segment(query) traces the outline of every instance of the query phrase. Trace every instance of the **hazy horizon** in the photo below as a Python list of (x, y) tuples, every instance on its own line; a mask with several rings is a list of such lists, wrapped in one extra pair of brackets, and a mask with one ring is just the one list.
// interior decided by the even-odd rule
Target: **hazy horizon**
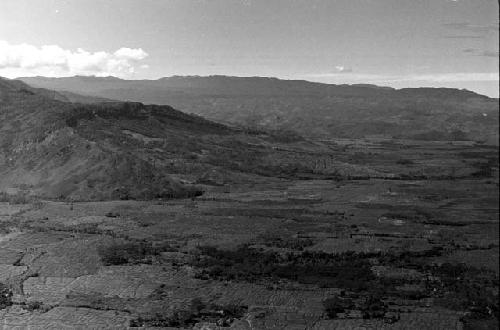
[(215, 75), (276, 77), (280, 79), (295, 79), (334, 84), (371, 84), (396, 88), (413, 87), (444, 87), (465, 89), (498, 98), (499, 69), (498, 56), (498, 2), (491, 0), (426, 0), (422, 1), (400, 0), (292, 0), (234, 0), (164, 0), (108, 0), (55, 0), (43, 1), (19, 0), (0, 2), (0, 75), (10, 78), (33, 76), (61, 77), (79, 75), (112, 76), (128, 79), (156, 79), (167, 76)]
[(483, 94), (482, 93), (465, 88), (454, 87), (436, 86), (396, 87), (391, 86), (382, 84), (358, 83), (332, 83), (317, 81), (309, 79), (291, 79), (283, 78), (272, 76), (239, 76), (219, 74), (213, 75), (176, 75), (166, 76), (155, 78), (124, 78), (113, 76), (80, 75), (68, 76), (59, 76), (55, 77), (43, 76), (28, 76), (8, 78), (10, 79), (41, 78), (74, 78), (78, 77), (95, 78), (113, 78), (128, 81), (139, 81), (143, 80), (150, 81), (155, 81), (166, 78), (183, 77), (185, 78), (190, 77), (199, 77), (203, 78), (214, 77), (243, 78), (261, 78), (268, 79), (289, 80), (304, 81), (308, 82), (325, 84), (338, 85), (347, 85), (351, 86), (362, 85), (367, 85), (380, 87), (385, 88), (392, 88), (397, 90), (407, 88), (454, 88), (462, 90), (466, 90), (470, 91), (493, 98), (499, 98), (499, 96), (494, 96)]

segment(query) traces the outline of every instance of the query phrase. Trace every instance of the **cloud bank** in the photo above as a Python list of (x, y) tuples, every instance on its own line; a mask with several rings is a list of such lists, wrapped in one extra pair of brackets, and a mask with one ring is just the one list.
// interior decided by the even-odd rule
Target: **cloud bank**
[(112, 53), (103, 51), (90, 52), (80, 48), (75, 51), (64, 49), (56, 45), (45, 45), (38, 47), (27, 44), (20, 44), (14, 45), (6, 41), (0, 40), (0, 75), (9, 76), (30, 76), (34, 75), (57, 76), (85, 75), (126, 77), (134, 74), (141, 61), (145, 59), (148, 55), (143, 49), (121, 48)]
[[(439, 82), (453, 82), (474, 81), (478, 82), (485, 81), (499, 81), (499, 72), (484, 73), (468, 72), (466, 73), (446, 73), (424, 74), (396, 75), (363, 74), (355, 74), (349, 75), (349, 79), (357, 83), (362, 82), (382, 83), (387, 82), (418, 82), (422, 81)], [(307, 77), (318, 78), (336, 78), (345, 79), (345, 76), (340, 73), (327, 73), (323, 74), (311, 74)]]
[(450, 35), (445, 35), (444, 38), (453, 39), (475, 39), (484, 38), (487, 36), (497, 32), (499, 28), (498, 23), (490, 24), (472, 24), (468, 22), (457, 22), (453, 23), (446, 23), (442, 25), (457, 34)]
[(499, 27), (497, 23), (493, 24), (472, 24), (468, 22), (455, 22), (453, 23), (444, 23), (443, 25), (448, 28), (458, 30), (465, 31), (482, 34), (483, 33), (494, 32), (498, 31)]
[(351, 74), (339, 73), (318, 73), (305, 75), (301, 77), (303, 79), (327, 83), (338, 84), (372, 84), (397, 88), (412, 87), (436, 87), (465, 88), (492, 97), (499, 97), (498, 83), (499, 83), (499, 72), (457, 72), (455, 73), (439, 73), (417, 74), (402, 74), (398, 75), (392, 74), (350, 73)]

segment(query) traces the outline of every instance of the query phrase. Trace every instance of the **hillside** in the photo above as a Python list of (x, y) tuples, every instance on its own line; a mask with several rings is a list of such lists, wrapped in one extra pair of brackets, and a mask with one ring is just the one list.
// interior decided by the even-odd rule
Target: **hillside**
[[(21, 82), (2, 80), (0, 82), (0, 170), (0, 191), (9, 191), (14, 194), (20, 191), (55, 198), (92, 199), (127, 197), (147, 197), (153, 194), (189, 194), (190, 190), (162, 173), (155, 173), (149, 164), (124, 148), (116, 147), (116, 140), (106, 141), (96, 138), (99, 133), (111, 129), (109, 121), (99, 116), (99, 112), (105, 110), (96, 106), (85, 108), (75, 106), (50, 97), (47, 91), (31, 90)], [(92, 129), (96, 136), (82, 135), (83, 128), (87, 124), (92, 125)], [(117, 104), (107, 109), (109, 113), (128, 106)], [(175, 111), (165, 106), (165, 112)], [(85, 120), (79, 120), (83, 114), (87, 114)], [(150, 182), (146, 182), (144, 178), (150, 176)], [(120, 127), (118, 121), (114, 127)]]
[(396, 89), (371, 85), (334, 85), (295, 80), (281, 80), (274, 78), (251, 77), (245, 78), (220, 76), (200, 77), (196, 76), (184, 77), (177, 76), (152, 80), (124, 80), (112, 77), (78, 77), (56, 78), (34, 77), (21, 79), (32, 86), (124, 101), (135, 101), (150, 104), (168, 104), (184, 112), (194, 113), (215, 121), (276, 130), (293, 130), (304, 136), (326, 139), (338, 137), (351, 138), (378, 136), (424, 140), (472, 140), (496, 144), (498, 140), (498, 101), (469, 91), (445, 88), (414, 88)]
[[(32, 88), (19, 81), (0, 79), (0, 193), (36, 195), (51, 198), (81, 200), (171, 198), (196, 196), (202, 193), (201, 184), (220, 185), (229, 182), (258, 182), (272, 178), (311, 175), (315, 157), (313, 152), (322, 148), (301, 140), (293, 136), (277, 135), (255, 131), (251, 132), (235, 129), (178, 111), (169, 106), (144, 105), (140, 103), (108, 102), (91, 104), (71, 103), (61, 94), (42, 89)], [(286, 151), (286, 147), (299, 150)], [(328, 174), (326, 169), (318, 175)]]
[[(186, 115), (167, 106), (146, 106), (136, 103), (105, 103), (92, 105), (74, 104), (58, 100), (50, 91), (30, 88), (22, 82), (0, 79), (0, 191), (14, 193), (20, 192), (54, 198), (73, 199), (143, 198), (160, 197), (184, 197), (198, 194), (196, 187), (173, 177), (177, 171), (167, 170), (162, 162), (154, 163), (149, 155), (154, 146), (165, 147), (155, 153), (164, 157), (162, 161), (173, 163), (201, 145), (200, 135), (224, 135), (230, 132), (228, 128), (197, 117)], [(152, 148), (143, 148), (144, 143)]]
[[(316, 142), (304, 139), (283, 129), (271, 130), (259, 130), (245, 129), (213, 122), (198, 116), (178, 111), (171, 107), (128, 102), (70, 103), (71, 94), (30, 87), (21, 81), (0, 79), (0, 192), (36, 195), (51, 198), (81, 200), (173, 198), (200, 195), (206, 186), (219, 186), (292, 179), (400, 178), (469, 175), (480, 170), (475, 163), (459, 165), (460, 173), (454, 165), (445, 170), (423, 163), (416, 167), (412, 166), (394, 167), (400, 160), (400, 153), (391, 152), (383, 157), (385, 162), (371, 161), (368, 155), (360, 155), (357, 148), (347, 148), (342, 141)], [(386, 122), (372, 127), (385, 129)], [(305, 123), (297, 122), (298, 127), (306, 128)], [(349, 87), (351, 94), (358, 87)], [(429, 110), (429, 117), (438, 118)], [(375, 87), (360, 87), (377, 91)], [(462, 96), (462, 92), (448, 91)], [(90, 100), (76, 95), (79, 100)], [(394, 129), (402, 128), (394, 123)], [(264, 127), (275, 128), (271, 124)], [(484, 121), (492, 125), (499, 124)], [(425, 136), (421, 138), (437, 138)]]

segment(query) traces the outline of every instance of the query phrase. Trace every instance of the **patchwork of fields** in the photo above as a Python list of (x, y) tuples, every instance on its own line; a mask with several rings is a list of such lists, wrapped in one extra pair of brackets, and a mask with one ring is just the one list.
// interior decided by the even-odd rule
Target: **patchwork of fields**
[[(330, 150), (324, 158), (314, 155), (310, 177), (260, 179), (253, 182), (202, 185), (205, 194), (194, 198), (150, 201), (128, 200), (93, 202), (50, 200), (0, 202), (0, 321), (4, 328), (64, 328), (70, 325), (82, 328), (170, 327), (216, 329), (230, 327), (234, 329), (487, 329), (498, 327), (499, 226), (498, 211), (498, 148), (456, 143), (372, 139), (323, 141), (320, 150)], [(307, 162), (310, 157), (300, 151), (284, 150), (294, 162)]]

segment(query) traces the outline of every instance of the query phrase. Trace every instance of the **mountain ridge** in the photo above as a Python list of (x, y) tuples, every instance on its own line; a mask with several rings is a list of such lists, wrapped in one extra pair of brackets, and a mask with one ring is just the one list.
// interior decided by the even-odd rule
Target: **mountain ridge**
[(203, 80), (218, 79), (268, 81), (283, 82), (305, 83), (315, 85), (319, 85), (337, 87), (351, 87), (370, 88), (382, 90), (395, 91), (422, 90), (435, 90), (456, 91), (465, 92), (475, 96), (483, 97), (491, 99), (500, 99), (475, 92), (464, 88), (438, 87), (430, 87), (426, 86), (416, 87), (407, 87), (397, 88), (388, 86), (364, 83), (344, 84), (338, 84), (319, 82), (303, 79), (285, 79), (272, 76), (242, 76), (220, 75), (178, 75), (166, 76), (153, 79), (127, 79), (114, 76), (76, 75), (75, 76), (59, 77), (37, 76), (14, 77), (13, 80), (19, 80), (27, 83), (31, 82), (34, 84), (41, 80), (52, 81), (67, 81), (67, 79), (80, 79), (89, 81), (124, 82), (122, 83), (145, 82), (154, 82), (171, 81), (189, 79), (198, 79)]
[(256, 77), (201, 76), (175, 76), (151, 80), (125, 80), (112, 77), (22, 78), (24, 82), (36, 87), (72, 92), (93, 97), (102, 97), (116, 100), (168, 105), (185, 112), (200, 115), (210, 120), (260, 129), (284, 130), (296, 132), (306, 137), (323, 139), (342, 138), (360, 138), (374, 136), (427, 140), (471, 140), (498, 145), (498, 100), (471, 91), (448, 88), (407, 88), (397, 89), (368, 85), (341, 85), (325, 84), (300, 80), (281, 80), (276, 78)]

